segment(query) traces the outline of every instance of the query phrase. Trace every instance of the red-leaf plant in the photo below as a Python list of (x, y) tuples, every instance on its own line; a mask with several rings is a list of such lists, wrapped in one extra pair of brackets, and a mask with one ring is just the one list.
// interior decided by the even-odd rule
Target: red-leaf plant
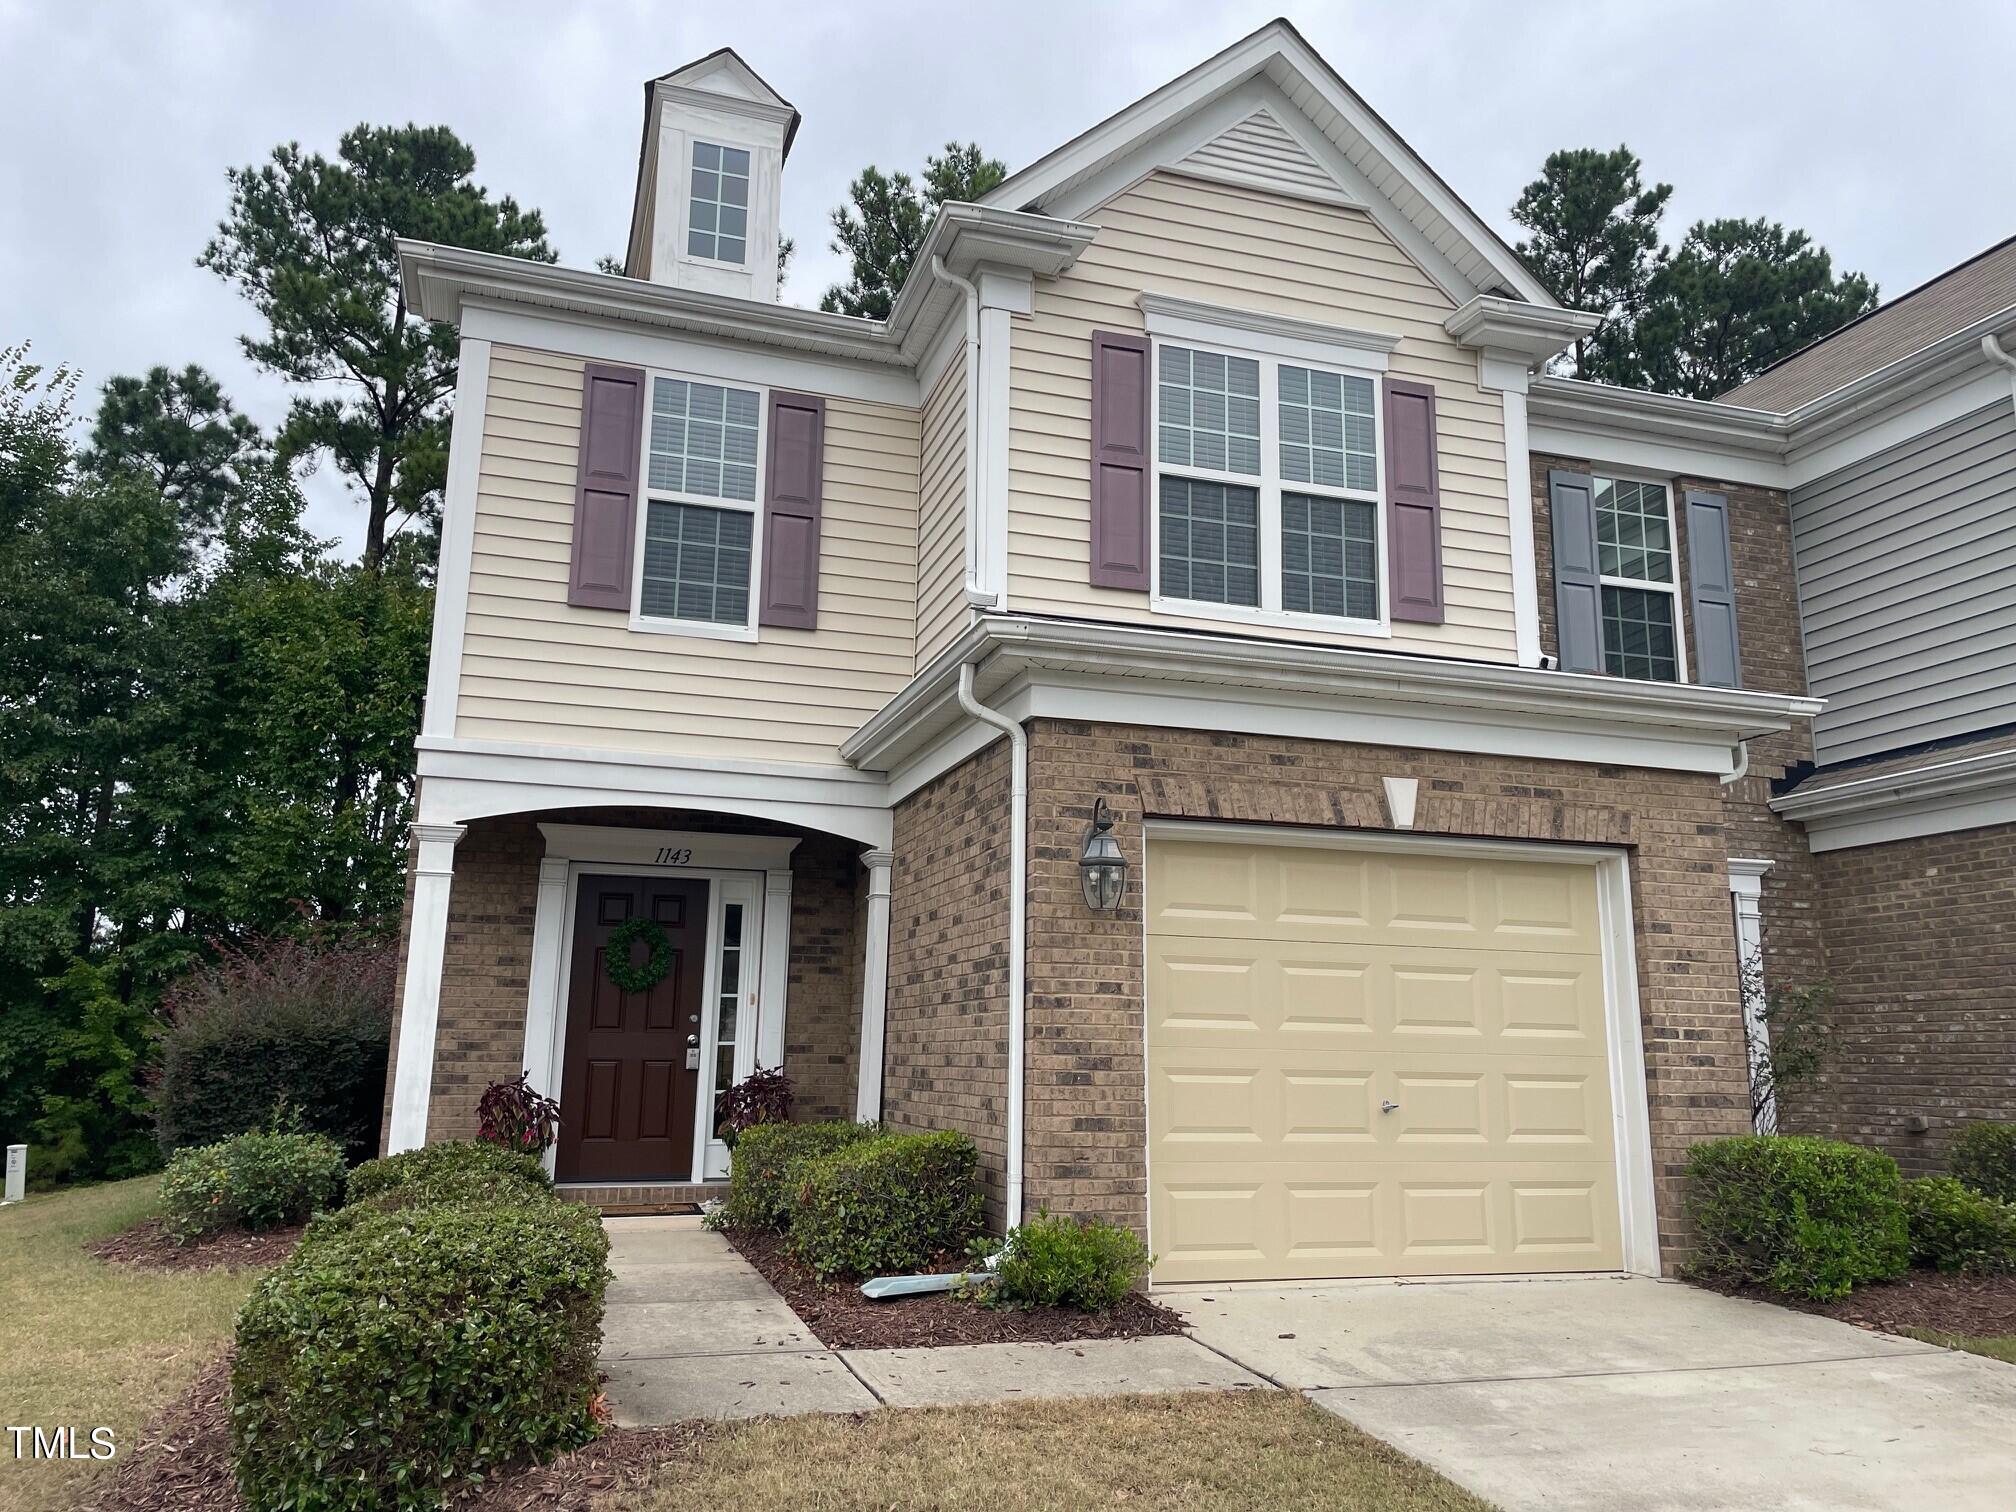
[(560, 1121), (557, 1102), (530, 1087), (527, 1073), (512, 1080), (493, 1084), (483, 1093), (478, 1105), (479, 1138), (518, 1152), (541, 1155), (554, 1143)]
[(781, 1067), (759, 1069), (739, 1083), (720, 1094), (717, 1100), (717, 1134), (732, 1148), (741, 1132), (758, 1124), (789, 1121), (794, 1099), (792, 1083)]

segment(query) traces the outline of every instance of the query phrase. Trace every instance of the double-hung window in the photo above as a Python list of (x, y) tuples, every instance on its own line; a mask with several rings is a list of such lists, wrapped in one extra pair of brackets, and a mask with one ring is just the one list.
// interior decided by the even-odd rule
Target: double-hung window
[(1156, 344), (1156, 597), (1170, 610), (1270, 622), (1378, 630), (1383, 622), (1378, 384), (1362, 372), (1263, 354), (1243, 354), (1165, 340)]
[(640, 628), (682, 629), (693, 633), (751, 637), (761, 442), (762, 394), (755, 390), (668, 376), (653, 376), (648, 420), (635, 619)]
[(1684, 681), (1685, 671), (1679, 624), (1676, 557), (1669, 491), (1662, 484), (1595, 477), (1593, 483), (1596, 518), (1605, 671), (1614, 676), (1663, 681)]
[(749, 150), (697, 141), (693, 144), (687, 242), (688, 256), (741, 265), (746, 261), (751, 157)]

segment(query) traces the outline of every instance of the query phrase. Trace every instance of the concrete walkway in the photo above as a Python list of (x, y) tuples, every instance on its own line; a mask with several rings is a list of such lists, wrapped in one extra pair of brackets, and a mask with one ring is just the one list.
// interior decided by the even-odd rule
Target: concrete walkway
[(1001, 1344), (922, 1349), (833, 1351), (823, 1346), (771, 1286), (720, 1236), (703, 1229), (697, 1217), (607, 1218), (613, 1279), (608, 1290), (601, 1364), (615, 1421), (623, 1426), (757, 1416), (1166, 1391), (1268, 1389), (1260, 1378), (1188, 1338), (1177, 1336), (1068, 1344)]
[(1776, 1512), (2005, 1512), (2016, 1503), (2016, 1368), (1800, 1313), (1647, 1279), (1585, 1278), (1504, 1282), (1158, 1288), (1157, 1299), (1183, 1313), (1200, 1341), (1418, 1458), (1507, 1511), (1700, 1512), (1771, 1507)]

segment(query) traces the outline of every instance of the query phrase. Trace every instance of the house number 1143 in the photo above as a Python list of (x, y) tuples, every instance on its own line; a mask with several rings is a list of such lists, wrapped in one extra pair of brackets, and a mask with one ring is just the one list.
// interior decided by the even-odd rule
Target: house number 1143
[(686, 866), (692, 862), (692, 852), (690, 848), (670, 848), (662, 847), (657, 850), (656, 864), (674, 866)]

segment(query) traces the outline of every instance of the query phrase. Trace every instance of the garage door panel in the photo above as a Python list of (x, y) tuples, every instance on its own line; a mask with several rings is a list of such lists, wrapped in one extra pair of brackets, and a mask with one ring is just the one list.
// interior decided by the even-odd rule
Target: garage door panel
[(1622, 1264), (1603, 970), (1593, 867), (1515, 859), (1156, 840), (1150, 843), (1147, 1036), (1151, 1226), (1160, 1281), (1611, 1269)]

